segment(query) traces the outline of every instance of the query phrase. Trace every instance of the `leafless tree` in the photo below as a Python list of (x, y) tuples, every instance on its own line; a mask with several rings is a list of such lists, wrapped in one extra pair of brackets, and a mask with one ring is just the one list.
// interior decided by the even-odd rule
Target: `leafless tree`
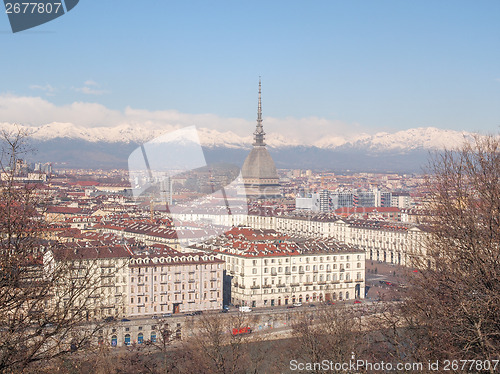
[(11, 133), (3, 131), (0, 136), (2, 142), (0, 192), (0, 326), (2, 334), (0, 341), (0, 372), (21, 372), (34, 363), (45, 363), (50, 360), (78, 350), (92, 343), (100, 328), (98, 323), (87, 324), (88, 311), (93, 308), (93, 300), (97, 299), (100, 284), (95, 276), (96, 266), (89, 258), (75, 261), (47, 261), (50, 254), (60, 253), (58, 244), (47, 239), (47, 224), (43, 217), (44, 197), (39, 185), (23, 181), (21, 156), (26, 150), (27, 134), (21, 130)]
[(183, 347), (188, 353), (188, 357), (183, 368), (181, 368), (182, 372), (197, 372), (226, 374), (245, 373), (249, 365), (246, 345), (250, 340), (251, 334), (243, 333), (247, 327), (252, 326), (251, 318), (245, 313), (237, 313), (239, 314), (224, 316), (217, 314), (203, 315), (194, 322), (193, 336), (186, 338), (186, 342)]
[(440, 153), (434, 156), (430, 165), (428, 184), (430, 194), (429, 208), (432, 213), (428, 223), (430, 234), (424, 246), (427, 252), (426, 258), (416, 258), (414, 265), (419, 271), (412, 273), (406, 300), (401, 310), (406, 320), (407, 330), (413, 334), (414, 352), (435, 359), (443, 358), (491, 360), (499, 358), (500, 352), (500, 142), (498, 136), (477, 136), (461, 148)]
[[(360, 311), (354, 309), (349, 306), (340, 306), (322, 306), (313, 311), (306, 311), (295, 314), (292, 320), (293, 333), (294, 343), (293, 341), (294, 355), (295, 359), (301, 359), (305, 362), (319, 363), (324, 360), (329, 360), (335, 363), (349, 362), (353, 356), (359, 358), (364, 352), (365, 329), (363, 328)], [(313, 372), (322, 372), (320, 369)]]

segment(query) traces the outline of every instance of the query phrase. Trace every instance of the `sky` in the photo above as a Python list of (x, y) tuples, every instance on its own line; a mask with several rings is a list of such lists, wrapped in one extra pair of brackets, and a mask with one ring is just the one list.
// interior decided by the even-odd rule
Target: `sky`
[[(245, 127), (256, 119), (258, 79), (262, 77), (264, 127), (268, 130), (285, 134), (292, 126), (294, 134), (321, 137), (363, 132), (394, 131), (429, 126), (445, 129), (487, 132), (498, 132), (500, 119), (500, 1), (484, 1), (331, 1), (226, 1), (82, 0), (72, 11), (53, 21), (30, 30), (12, 34), (6, 13), (0, 14), (0, 122), (40, 125), (52, 121), (67, 121), (83, 126), (114, 126), (114, 117), (126, 118), (129, 112), (142, 113), (129, 121), (145, 121), (156, 116), (168, 117), (208, 115), (221, 121), (211, 121), (208, 126), (244, 135), (252, 132)], [(266, 119), (276, 128), (266, 128)]]

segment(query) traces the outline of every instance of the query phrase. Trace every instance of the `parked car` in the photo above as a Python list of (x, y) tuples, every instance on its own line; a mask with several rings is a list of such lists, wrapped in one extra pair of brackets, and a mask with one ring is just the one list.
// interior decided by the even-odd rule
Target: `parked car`
[(360, 304), (363, 303), (359, 300), (354, 300), (354, 304)]
[(192, 314), (195, 315), (199, 315), (203, 314), (203, 311), (196, 311)]
[(316, 305), (314, 304), (310, 304), (307, 306), (312, 307), (316, 307)]
[(128, 322), (132, 320), (125, 318), (124, 318), (120, 320), (122, 321), (120, 322)]
[(240, 306), (239, 309), (240, 312), (250, 312), (253, 310), (248, 306)]
[(293, 304), (294, 307), (298, 307), (302, 306), (302, 303), (301, 302), (297, 302)]
[(223, 309), (219, 312), (222, 313), (228, 313), (228, 309)]
[(252, 331), (253, 330), (249, 327), (245, 327), (245, 328), (238, 329), (236, 328), (232, 329), (232, 334), (233, 336), (240, 335), (246, 335), (251, 333)]
[(287, 308), (290, 309), (295, 308), (295, 306), (293, 305), (288, 305)]
[(161, 315), (163, 316), (162, 317), (166, 318), (167, 317), (172, 317), (172, 313), (165, 313)]

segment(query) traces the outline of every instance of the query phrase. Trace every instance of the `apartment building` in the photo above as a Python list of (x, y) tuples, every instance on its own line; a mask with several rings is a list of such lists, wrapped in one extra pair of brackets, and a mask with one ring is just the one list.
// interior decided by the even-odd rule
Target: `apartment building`
[[(322, 213), (294, 212), (296, 213), (277, 215), (273, 214), (233, 215), (224, 217), (225, 224), (232, 223), (227, 221), (233, 218), (233, 226), (243, 223), (255, 229), (274, 230), (287, 234), (326, 239), (331, 238), (348, 245), (356, 245), (365, 251), (367, 259), (382, 261), (403, 265), (411, 265), (413, 259), (417, 257), (425, 257), (426, 253), (424, 244), (429, 231), (426, 226), (409, 223), (369, 219), (364, 220), (347, 217), (342, 219), (334, 214)], [(195, 219), (190, 214), (183, 214), (182, 218), (186, 220)], [(213, 220), (219, 217), (214, 215)]]
[[(110, 317), (143, 316), (151, 316), (158, 314), (220, 309), (222, 305), (223, 261), (210, 254), (204, 253), (181, 253), (165, 245), (158, 244), (151, 246), (140, 244), (129, 245), (125, 242), (121, 244), (116, 244), (116, 238), (106, 241), (85, 241), (81, 240), (67, 241), (56, 251), (49, 251), (45, 254), (44, 263), (46, 271), (64, 267), (68, 270), (61, 280), (66, 284), (73, 284), (84, 291), (79, 292), (78, 297), (85, 298), (88, 320)], [(75, 297), (72, 293), (65, 290), (65, 294), (56, 294), (54, 300)], [(87, 236), (103, 238), (95, 233)]]
[(257, 307), (286, 305), (298, 302), (319, 302), (331, 300), (347, 300), (357, 298), (364, 298), (365, 282), (365, 252), (352, 246), (342, 244), (332, 239), (310, 239), (291, 236), (271, 230), (254, 229), (246, 227), (237, 227), (229, 230), (225, 235), (197, 245), (196, 249), (215, 254), (225, 262), (224, 295), (224, 303)]
[(214, 255), (203, 252), (181, 253), (165, 246), (158, 245), (148, 248), (154, 252), (148, 254), (136, 255), (130, 260), (129, 269), (128, 294), (128, 316), (142, 316), (169, 313), (176, 313), (203, 310), (214, 310), (222, 308), (223, 262)]

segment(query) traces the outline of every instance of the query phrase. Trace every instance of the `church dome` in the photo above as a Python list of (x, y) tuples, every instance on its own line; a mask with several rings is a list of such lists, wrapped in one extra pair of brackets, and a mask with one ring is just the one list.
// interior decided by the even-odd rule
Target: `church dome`
[(241, 170), (242, 177), (246, 179), (278, 179), (278, 174), (274, 162), (269, 153), (267, 149), (263, 146), (254, 146), (254, 147), (246, 159)]

